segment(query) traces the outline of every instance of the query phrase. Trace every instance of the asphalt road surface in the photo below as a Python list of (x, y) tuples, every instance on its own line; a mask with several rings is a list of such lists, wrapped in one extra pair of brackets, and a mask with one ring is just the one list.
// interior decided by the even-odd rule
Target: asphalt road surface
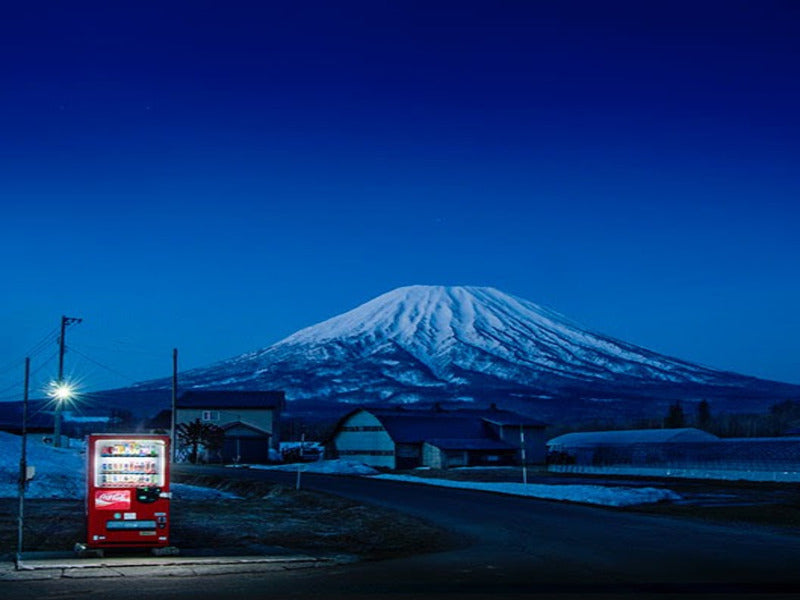
[[(156, 598), (352, 598), (559, 597), (626, 598), (650, 596), (662, 599), (673, 597), (800, 597), (800, 536), (753, 525), (726, 525), (485, 493), (377, 480), (303, 474), (302, 487), (314, 489), (396, 509), (426, 519), (458, 534), (464, 542), (454, 550), (399, 559), (305, 570), (197, 577), (116, 578), (72, 581), (4, 582), (0, 596), (11, 598), (101, 598), (109, 600)], [(204, 469), (208, 473), (223, 473), (229, 477), (266, 479), (294, 485), (295, 475), (271, 471), (219, 469)]]

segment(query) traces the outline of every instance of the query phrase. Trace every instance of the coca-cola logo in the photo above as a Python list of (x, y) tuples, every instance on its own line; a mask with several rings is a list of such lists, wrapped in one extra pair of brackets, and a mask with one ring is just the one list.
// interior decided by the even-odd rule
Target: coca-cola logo
[(95, 508), (103, 510), (125, 510), (130, 508), (131, 500), (131, 490), (115, 490), (111, 491), (95, 491)]

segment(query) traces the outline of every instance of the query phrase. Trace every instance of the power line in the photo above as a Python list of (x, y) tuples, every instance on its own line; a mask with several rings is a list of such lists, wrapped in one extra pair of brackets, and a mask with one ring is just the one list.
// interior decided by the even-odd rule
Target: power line
[(113, 341), (111, 345), (106, 345), (88, 344), (84, 342), (81, 342), (81, 348), (95, 351), (99, 351), (107, 353), (111, 352), (115, 353), (124, 352), (128, 354), (134, 353), (150, 357), (156, 356), (152, 348), (147, 348), (120, 341)]
[[(30, 373), (31, 378), (34, 374), (35, 375), (47, 367), (49, 362), (56, 358), (58, 354), (58, 349), (55, 352)], [(16, 388), (21, 385), (19, 382), (17, 382), (0, 389), (0, 394)], [(0, 400), (18, 399), (17, 393), (12, 395), (0, 396)]]
[(122, 373), (118, 371), (113, 368), (108, 366), (85, 354), (76, 349), (73, 345), (69, 345), (67, 349), (71, 350), (83, 358), (94, 364), (99, 367), (104, 369), (111, 373), (121, 377), (127, 380), (131, 383), (135, 383), (137, 380), (130, 376)]
[(51, 341), (57, 341), (58, 339), (59, 328), (55, 328), (48, 333), (31, 347), (24, 355), (22, 359), (15, 360), (0, 368), (0, 374), (4, 374), (18, 368), (18, 363), (23, 363), (25, 357), (32, 358), (45, 350)]

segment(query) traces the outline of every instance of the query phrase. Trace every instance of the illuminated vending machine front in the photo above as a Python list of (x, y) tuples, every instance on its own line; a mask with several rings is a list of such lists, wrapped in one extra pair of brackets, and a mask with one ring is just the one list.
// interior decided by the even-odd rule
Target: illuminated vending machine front
[(87, 546), (91, 548), (160, 547), (168, 545), (170, 520), (169, 509), (170, 498), (169, 479), (169, 436), (151, 435), (91, 434), (88, 439), (87, 456), (88, 460), (86, 508), (87, 516)]

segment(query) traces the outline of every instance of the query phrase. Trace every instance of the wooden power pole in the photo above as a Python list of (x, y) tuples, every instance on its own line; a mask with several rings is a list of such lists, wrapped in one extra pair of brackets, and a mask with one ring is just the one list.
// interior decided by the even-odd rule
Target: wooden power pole
[(172, 388), (171, 411), (170, 442), (171, 448), (170, 457), (173, 462), (175, 462), (176, 450), (176, 416), (177, 392), (178, 352), (177, 348), (173, 348), (173, 355)]

